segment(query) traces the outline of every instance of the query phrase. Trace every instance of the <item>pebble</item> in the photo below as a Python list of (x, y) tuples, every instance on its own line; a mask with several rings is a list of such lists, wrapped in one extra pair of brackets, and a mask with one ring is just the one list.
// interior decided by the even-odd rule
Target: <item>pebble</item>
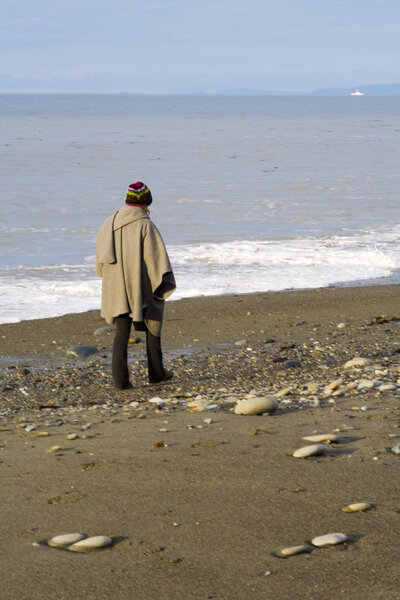
[(341, 438), (335, 434), (328, 433), (324, 434), (319, 434), (308, 436), (301, 438), (305, 441), (317, 443), (326, 441), (329, 442), (339, 442)]
[(388, 383), (384, 384), (379, 385), (378, 389), (380, 392), (389, 391), (393, 391), (397, 389), (397, 388), (396, 384)]
[(80, 540), (72, 544), (68, 549), (75, 552), (87, 552), (98, 549), (106, 547), (112, 545), (112, 539), (106, 536), (101, 536), (99, 535)]
[(68, 434), (66, 439), (69, 440), (74, 440), (78, 438), (78, 434), (76, 433), (72, 433)]
[(369, 389), (371, 389), (375, 387), (374, 381), (366, 379), (363, 379), (358, 382), (357, 388), (359, 391)]
[(199, 411), (205, 410), (208, 406), (209, 402), (201, 397), (197, 398), (192, 401), (188, 403), (188, 407), (194, 410)]
[(205, 420), (204, 418), (204, 423), (208, 424), (212, 424), (213, 423), (213, 419), (211, 418), (206, 418)]
[(69, 534), (65, 534), (56, 536), (48, 540), (48, 546), (55, 547), (67, 547), (86, 538), (87, 536), (81, 533), (73, 533)]
[(345, 369), (353, 367), (363, 367), (368, 366), (372, 364), (372, 362), (370, 359), (362, 357), (354, 357), (354, 358), (346, 362), (344, 366)]
[(284, 361), (283, 366), (286, 368), (290, 368), (301, 367), (301, 361), (297, 359), (292, 359)]
[(321, 444), (313, 444), (315, 445), (310, 445), (302, 447), (298, 449), (293, 452), (292, 456), (296, 458), (306, 458), (312, 456), (323, 455), (327, 449), (325, 445)]
[(57, 445), (51, 447), (46, 450), (46, 453), (55, 453), (61, 450), (61, 447)]
[(292, 391), (293, 387), (291, 386), (289, 386), (277, 392), (275, 395), (276, 398), (280, 398), (285, 396), (289, 394)]
[(115, 331), (115, 328), (111, 326), (102, 326), (104, 327), (97, 328), (93, 333), (95, 336), (104, 334), (111, 333)]
[(341, 509), (344, 512), (349, 513), (360, 512), (368, 510), (372, 508), (372, 504), (363, 502), (359, 503), (354, 503), (346, 506)]
[(50, 434), (46, 431), (40, 431), (36, 433), (36, 437), (48, 437), (49, 435)]
[(314, 394), (318, 392), (319, 388), (319, 384), (315, 382), (311, 382), (307, 384), (307, 391), (312, 394)]
[(28, 425), (25, 427), (25, 431), (29, 432), (37, 430), (35, 429), (37, 428), (33, 425)]
[(317, 547), (321, 547), (339, 544), (346, 542), (348, 538), (345, 534), (341, 533), (330, 533), (332, 534), (327, 534), (320, 536), (314, 537), (311, 541), (312, 544)]
[(66, 357), (73, 358), (82, 358), (87, 357), (93, 354), (98, 352), (98, 349), (94, 346), (81, 345), (77, 345), (67, 349), (66, 353)]
[(335, 380), (329, 384), (324, 388), (324, 392), (326, 393), (328, 392), (332, 392), (338, 388), (339, 388), (342, 383), (343, 383), (343, 379), (341, 378)]
[(234, 409), (234, 414), (249, 415), (257, 415), (266, 413), (271, 414), (275, 412), (278, 408), (278, 404), (275, 398), (258, 397), (254, 397), (254, 398), (242, 400), (237, 403)]
[(87, 430), (92, 427), (93, 423), (89, 422), (81, 426), (81, 430), (85, 431), (86, 430)]
[(277, 552), (276, 551), (276, 556), (283, 558), (285, 558), (299, 554), (312, 552), (312, 548), (310, 546), (306, 545), (299, 545), (297, 546), (289, 547), (282, 549)]
[(158, 397), (153, 397), (148, 400), (149, 403), (152, 404), (159, 406), (163, 406), (165, 402), (162, 398)]
[(398, 444), (397, 444), (391, 448), (391, 452), (397, 455), (400, 455), (400, 443)]

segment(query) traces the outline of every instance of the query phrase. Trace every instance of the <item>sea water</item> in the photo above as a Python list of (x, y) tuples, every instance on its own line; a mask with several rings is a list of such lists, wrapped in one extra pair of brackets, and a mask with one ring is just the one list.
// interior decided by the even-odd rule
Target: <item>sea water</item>
[(178, 286), (173, 298), (371, 283), (400, 282), (400, 172), (400, 97), (147, 96), (143, 95), (0, 95), (1, 157), (0, 221), (0, 323), (100, 308), (101, 281), (94, 272), (95, 235), (103, 220), (123, 204), (129, 183), (144, 180), (153, 193), (151, 217), (162, 233), (170, 255)]

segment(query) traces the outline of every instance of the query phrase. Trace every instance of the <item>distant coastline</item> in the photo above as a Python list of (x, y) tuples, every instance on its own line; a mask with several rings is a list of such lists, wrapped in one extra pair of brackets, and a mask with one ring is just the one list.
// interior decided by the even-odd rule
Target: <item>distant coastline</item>
[(209, 96), (350, 96), (357, 88), (364, 96), (400, 96), (400, 83), (375, 84), (361, 85), (357, 83), (353, 87), (339, 88), (321, 88), (311, 91), (285, 90), (271, 90), (247, 88), (231, 88), (212, 91), (192, 91), (180, 92), (164, 90), (137, 90), (121, 89), (117, 83), (111, 83), (106, 89), (103, 84), (93, 78), (85, 78), (72, 80), (61, 78), (44, 79), (31, 77), (18, 78), (10, 75), (0, 74), (0, 94), (103, 94), (126, 95), (175, 95), (180, 96), (184, 95)]

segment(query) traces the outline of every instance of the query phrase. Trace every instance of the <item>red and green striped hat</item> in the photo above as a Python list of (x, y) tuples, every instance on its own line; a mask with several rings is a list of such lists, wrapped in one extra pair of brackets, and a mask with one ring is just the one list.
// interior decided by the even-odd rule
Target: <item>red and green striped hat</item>
[(148, 187), (144, 183), (139, 181), (140, 182), (133, 183), (129, 186), (126, 198), (126, 204), (131, 205), (140, 205), (149, 206), (152, 202), (152, 196), (150, 191)]

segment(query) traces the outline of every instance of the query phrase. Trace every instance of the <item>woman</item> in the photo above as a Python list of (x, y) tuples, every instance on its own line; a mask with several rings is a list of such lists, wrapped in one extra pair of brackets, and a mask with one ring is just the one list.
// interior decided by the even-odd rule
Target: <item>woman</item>
[(101, 314), (109, 324), (116, 323), (116, 333), (113, 345), (112, 374), (115, 386), (119, 389), (132, 388), (127, 362), (127, 348), (132, 322), (137, 330), (146, 331), (149, 383), (157, 383), (169, 380), (173, 377), (173, 372), (164, 369), (161, 347), (161, 333), (165, 299), (177, 288), (167, 252), (160, 233), (150, 219), (148, 206), (152, 203), (152, 196), (148, 187), (140, 181), (129, 185), (125, 205), (103, 223), (97, 235), (96, 260), (96, 272), (102, 279), (102, 297)]

